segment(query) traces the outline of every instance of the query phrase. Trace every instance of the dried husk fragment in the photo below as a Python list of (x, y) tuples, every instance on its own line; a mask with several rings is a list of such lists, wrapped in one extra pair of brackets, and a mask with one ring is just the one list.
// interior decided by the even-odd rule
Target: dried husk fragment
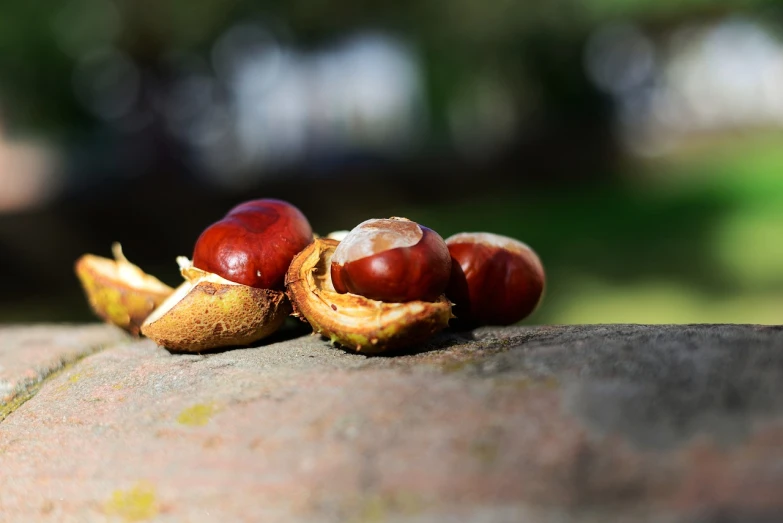
[(138, 335), (143, 321), (174, 292), (172, 288), (127, 260), (123, 254), (119, 243), (115, 243), (112, 247), (115, 260), (86, 253), (78, 259), (75, 265), (75, 272), (81, 283), (91, 308), (103, 320), (123, 328), (134, 335)]
[(251, 344), (277, 331), (291, 311), (291, 306), (284, 292), (267, 289), (260, 289), (232, 282), (217, 275), (195, 268), (184, 256), (178, 259), (185, 282), (147, 318), (141, 329), (142, 333), (164, 347), (177, 351), (196, 353), (218, 348)]

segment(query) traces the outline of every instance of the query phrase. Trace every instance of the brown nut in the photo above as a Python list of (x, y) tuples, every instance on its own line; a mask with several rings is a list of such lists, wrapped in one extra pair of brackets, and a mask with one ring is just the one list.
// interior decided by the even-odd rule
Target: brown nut
[(309, 222), (301, 211), (288, 202), (271, 199), (260, 199), (245, 202), (233, 208), (224, 218), (205, 229), (199, 237), (194, 248), (193, 265), (237, 283), (263, 289), (283, 290), (285, 274), (293, 257), (312, 241), (313, 235)]
[(525, 244), (512, 238), (490, 233), (459, 233), (446, 240), (452, 259), (452, 274), (446, 294), (455, 304), (456, 326), (494, 325), (508, 325), (521, 320), (533, 312), (541, 300), (545, 284), (545, 274), (540, 260), (533, 250)]
[(389, 219), (372, 219), (364, 221), (347, 234), (336, 249), (331, 262), (331, 276), (334, 289), (340, 293), (348, 292), (383, 302), (435, 301), (443, 294), (449, 281), (451, 261), (449, 251), (443, 239), (435, 231), (404, 218), (393, 217)]

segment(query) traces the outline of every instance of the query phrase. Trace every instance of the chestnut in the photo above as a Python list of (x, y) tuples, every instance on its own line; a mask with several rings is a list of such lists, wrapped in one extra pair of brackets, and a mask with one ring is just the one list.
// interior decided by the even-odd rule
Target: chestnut
[(351, 293), (374, 300), (391, 303), (401, 303), (418, 300), (434, 302), (442, 295), (448, 283), (451, 267), (451, 258), (445, 242), (435, 231), (404, 218), (369, 219), (350, 231), (335, 249), (330, 268), (334, 288), (339, 294)]
[(309, 222), (299, 209), (286, 202), (273, 199), (259, 199), (243, 203), (233, 208), (224, 218), (208, 227), (197, 240), (193, 256), (194, 267), (213, 273), (233, 282), (256, 288), (282, 290), (285, 274), (293, 257), (313, 240), (313, 233)]
[(446, 241), (452, 260), (451, 276), (446, 293), (447, 297), (455, 303), (454, 313), (457, 318), (457, 324), (463, 326), (490, 325), (509, 325), (526, 317), (537, 307), (545, 287), (545, 274), (540, 260), (533, 250), (525, 244), (515, 239), (491, 233), (462, 233), (449, 237)]

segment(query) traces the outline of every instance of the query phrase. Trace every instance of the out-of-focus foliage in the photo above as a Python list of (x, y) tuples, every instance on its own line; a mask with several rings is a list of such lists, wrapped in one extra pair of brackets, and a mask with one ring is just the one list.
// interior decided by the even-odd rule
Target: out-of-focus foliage
[(43, 0), (36, 2), (11, 2), (4, 4), (0, 18), (0, 96), (7, 102), (0, 107), (13, 123), (30, 129), (51, 128), (55, 130), (87, 118), (73, 98), (71, 72), (81, 53), (106, 45), (115, 46), (139, 61), (153, 63), (170, 53), (194, 52), (208, 54), (208, 47), (221, 31), (238, 19), (260, 19), (279, 26), (303, 44), (323, 43), (360, 28), (387, 29), (409, 37), (424, 53), (426, 70), (432, 78), (433, 100), (436, 119), (443, 118), (442, 94), (470, 82), (477, 72), (497, 74), (521, 89), (530, 76), (529, 69), (536, 68), (536, 75), (562, 69), (555, 65), (547, 68), (546, 61), (579, 61), (572, 55), (576, 46), (595, 25), (618, 18), (663, 21), (694, 13), (708, 14), (775, 5), (767, 0), (661, 0), (593, 0), (586, 3), (572, 0), (537, 0), (532, 2), (467, 0), (384, 1), (367, 3), (356, 0), (320, 1), (178, 0)]
[(239, 200), (264, 196), (287, 198), (302, 207), (320, 233), (347, 228), (371, 216), (407, 215), (444, 234), (481, 229), (518, 237), (540, 252), (548, 272), (548, 295), (531, 322), (657, 322), (726, 321), (779, 322), (783, 291), (783, 94), (783, 12), (773, 0), (415, 0), (364, 2), (357, 0), (41, 0), (9, 2), (0, 9), (0, 250), (0, 270), (11, 276), (0, 305), (0, 322), (18, 319), (87, 319), (69, 263), (85, 250), (98, 251), (118, 239), (151, 271), (176, 277), (175, 255), (187, 254), (201, 229)]

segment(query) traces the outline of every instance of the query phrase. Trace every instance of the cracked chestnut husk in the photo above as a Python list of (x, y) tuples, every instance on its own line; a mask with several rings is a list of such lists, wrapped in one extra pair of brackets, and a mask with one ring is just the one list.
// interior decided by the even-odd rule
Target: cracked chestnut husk
[(309, 323), (314, 331), (350, 350), (368, 354), (376, 354), (407, 347), (420, 343), (447, 327), (451, 315), (451, 304), (443, 295), (432, 301), (415, 300), (402, 303), (388, 303), (349, 293), (337, 293), (331, 280), (331, 260), (339, 241), (319, 238), (309, 245), (293, 259), (286, 276), (286, 288), (294, 309), (294, 315)]
[(141, 328), (142, 334), (164, 347), (177, 351), (196, 353), (218, 348), (249, 344), (262, 339), (277, 331), (292, 310), (285, 293), (281, 291), (257, 288), (233, 282), (214, 274), (195, 268), (187, 258), (181, 256), (178, 260), (185, 282), (147, 318)]
[(312, 241), (313, 235), (309, 222), (295, 206), (280, 200), (263, 199), (245, 202), (233, 208), (224, 218), (208, 227), (199, 237), (194, 248), (193, 262), (183, 257), (177, 258), (185, 281), (142, 325), (141, 332), (161, 345), (177, 351), (196, 352), (225, 347), (249, 344), (269, 336), (280, 327), (292, 309), (284, 290), (284, 277), (293, 256)]
[(115, 260), (90, 254), (86, 254), (80, 257), (75, 264), (75, 272), (82, 285), (90, 306), (94, 313), (105, 321), (126, 330), (135, 336), (139, 335), (141, 325), (151, 312), (173, 293), (174, 289), (127, 260), (119, 243), (113, 243), (112, 249)]

